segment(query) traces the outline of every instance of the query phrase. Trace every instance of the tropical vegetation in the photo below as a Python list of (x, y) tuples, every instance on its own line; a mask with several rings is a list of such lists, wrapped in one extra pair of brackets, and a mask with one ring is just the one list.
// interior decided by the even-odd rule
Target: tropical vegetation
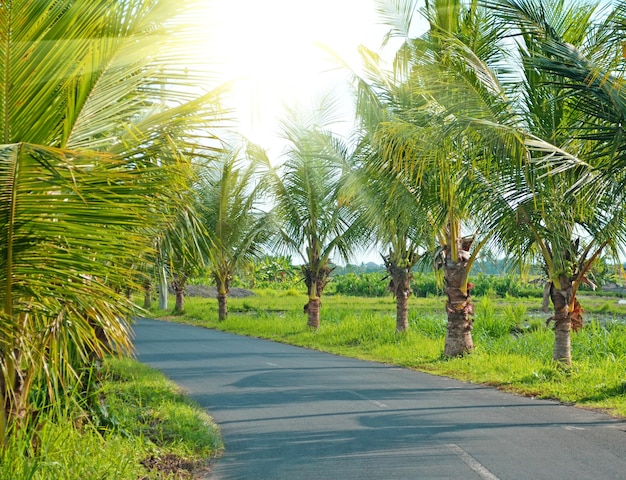
[(96, 373), (101, 360), (108, 354), (129, 354), (132, 350), (130, 318), (138, 309), (126, 294), (128, 288), (140, 288), (145, 260), (153, 257), (155, 238), (171, 224), (179, 207), (185, 208), (185, 190), (192, 167), (191, 158), (212, 158), (217, 147), (213, 127), (223, 123), (218, 90), (199, 90), (185, 39), (190, 31), (187, 3), (151, 0), (70, 2), (18, 0), (0, 3), (0, 233), (2, 240), (0, 247), (0, 401), (0, 440), (33, 422), (38, 411), (68, 399), (87, 411), (98, 403)]
[[(380, 18), (389, 28), (388, 40), (402, 40), (388, 66), (377, 52), (362, 48), (363, 68), (354, 73), (356, 125), (349, 140), (334, 132), (334, 102), (329, 96), (310, 113), (293, 109), (281, 124), (287, 148), (277, 159), (223, 129), (227, 122), (221, 96), (226, 89), (212, 84), (188, 43), (194, 34), (193, 0), (43, 1), (14, 0), (0, 3), (0, 442), (5, 446), (4, 463), (18, 450), (37, 446), (35, 434), (41, 426), (87, 415), (95, 432), (115, 431), (103, 406), (102, 364), (110, 355), (126, 356), (132, 352), (132, 317), (140, 311), (131, 292), (143, 290), (147, 309), (156, 286), (163, 316), (170, 287), (176, 293), (175, 313), (214, 328), (211, 311), (184, 303), (187, 284), (208, 277), (216, 284), (218, 327), (253, 333), (271, 316), (252, 300), (245, 300), (260, 319), (254, 328), (228, 316), (227, 297), (239, 274), (269, 285), (279, 280), (289, 321), (275, 322), (303, 345), (343, 352), (358, 349), (358, 355), (449, 374), (460, 368), (473, 380), (486, 381), (527, 393), (548, 385), (549, 395), (567, 399), (554, 385), (574, 385), (576, 377), (602, 385), (599, 403), (624, 389), (614, 370), (625, 355), (622, 324), (597, 321), (583, 329), (581, 291), (597, 286), (593, 274), (612, 264), (624, 276), (621, 262), (626, 245), (626, 142), (623, 132), (625, 112), (626, 5), (556, 0), (380, 0)], [(551, 332), (534, 321), (522, 321), (527, 305), (489, 305), (494, 294), (542, 296), (539, 288), (503, 277), (469, 276), (489, 256), (499, 256), (526, 276), (541, 267), (544, 303), (552, 302)], [(389, 314), (350, 305), (353, 314), (339, 313), (341, 295), (329, 298), (321, 325), (322, 293), (382, 292), (388, 288), (395, 298), (395, 328), (388, 328)], [(379, 248), (386, 272), (333, 278), (337, 261), (349, 262), (356, 251)], [(505, 377), (480, 376), (485, 363), (520, 359)], [(576, 361), (593, 371), (605, 370), (615, 375), (609, 382), (580, 374)], [(308, 326), (304, 331), (293, 323), (303, 304)], [(427, 31), (414, 33), (418, 18), (427, 21)], [(296, 256), (302, 282), (294, 274), (291, 256)], [(23, 464), (25, 477), (41, 468)], [(446, 319), (431, 316), (430, 308), (444, 311)], [(428, 294), (446, 299), (429, 304)], [(414, 312), (418, 300), (430, 306)]]
[(338, 254), (345, 260), (349, 260), (351, 254), (358, 246), (365, 232), (358, 219), (358, 210), (352, 208), (344, 191), (347, 168), (347, 148), (339, 138), (327, 129), (333, 114), (331, 98), (325, 100), (312, 118), (303, 118), (295, 111), (283, 122), (283, 134), (289, 146), (285, 154), (286, 160), (272, 174), (273, 199), (275, 203), (278, 230), (275, 240), (275, 248), (282, 252), (298, 254), (302, 261), (302, 274), (309, 298), (304, 307), (309, 327), (316, 329), (320, 324), (321, 297), (332, 272), (331, 255)]
[[(223, 321), (227, 316), (227, 297), (236, 270), (243, 265), (261, 257), (263, 253), (262, 246), (267, 243), (272, 233), (272, 213), (262, 210), (263, 197), (267, 188), (266, 182), (271, 166), (263, 154), (254, 155), (251, 151), (246, 155), (245, 145), (226, 147), (223, 153), (216, 158), (211, 166), (206, 169), (200, 182), (196, 187), (201, 202), (198, 209), (200, 220), (209, 233), (206, 256), (217, 291), (219, 318)], [(254, 146), (247, 147), (254, 152)]]

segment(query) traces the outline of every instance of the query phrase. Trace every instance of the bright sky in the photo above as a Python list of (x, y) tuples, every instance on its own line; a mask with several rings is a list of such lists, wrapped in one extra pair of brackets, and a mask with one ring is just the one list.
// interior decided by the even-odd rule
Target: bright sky
[[(206, 26), (212, 55), (224, 63), (221, 69), (225, 79), (236, 79), (231, 99), (238, 113), (242, 131), (248, 138), (269, 150), (270, 156), (280, 155), (275, 134), (279, 120), (283, 114), (282, 104), (306, 108), (316, 104), (315, 100), (331, 91), (347, 93), (347, 72), (338, 70), (328, 53), (317, 45), (322, 44), (330, 48), (351, 65), (357, 67), (360, 63), (357, 50), (359, 43), (377, 51), (388, 28), (378, 24), (374, 0), (209, 0), (208, 4), (210, 24)], [(346, 108), (346, 117), (352, 116)]]
[[(378, 52), (389, 27), (379, 24), (376, 12), (376, 0), (206, 0), (208, 23), (206, 27), (207, 55), (223, 63), (220, 67), (224, 80), (236, 80), (230, 100), (237, 111), (241, 133), (267, 150), (271, 161), (278, 161), (285, 143), (278, 138), (279, 121), (284, 115), (283, 105), (309, 109), (318, 105), (316, 100), (332, 92), (336, 96), (345, 97), (341, 113), (346, 120), (332, 129), (347, 136), (353, 125), (352, 101), (348, 87), (349, 73), (339, 68), (336, 61), (319, 45), (325, 45), (357, 71), (361, 63), (358, 51), (359, 44)], [(356, 263), (372, 261), (382, 263), (381, 257), (375, 249), (361, 254), (354, 259)]]

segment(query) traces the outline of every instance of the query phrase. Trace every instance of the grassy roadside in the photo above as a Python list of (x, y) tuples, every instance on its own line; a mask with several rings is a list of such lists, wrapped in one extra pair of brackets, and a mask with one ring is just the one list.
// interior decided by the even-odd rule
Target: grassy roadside
[(305, 296), (293, 291), (282, 292), (268, 290), (258, 291), (255, 297), (229, 299), (230, 317), (224, 322), (218, 323), (216, 299), (188, 298), (184, 315), (174, 317), (168, 312), (153, 310), (154, 317), (278, 341), (348, 356), (398, 365), (466, 381), (492, 385), (504, 390), (530, 396), (555, 399), (583, 407), (600, 409), (617, 416), (626, 416), (626, 305), (619, 304), (617, 298), (589, 297), (580, 299), (585, 309), (586, 327), (573, 336), (572, 351), (574, 366), (567, 372), (551, 361), (553, 332), (545, 326), (545, 319), (550, 315), (539, 312), (538, 299), (499, 299), (487, 297), (475, 298), (476, 312), (474, 333), (475, 353), (462, 358), (446, 359), (441, 356), (445, 335), (444, 303), (442, 298), (412, 298), (410, 306), (410, 331), (402, 335), (395, 334), (394, 303), (391, 298), (376, 299), (348, 297), (336, 295), (323, 298), (321, 327), (315, 332), (308, 329), (302, 307), (306, 301)]
[(0, 480), (45, 480), (49, 479), (114, 480), (191, 479), (207, 470), (209, 461), (221, 451), (222, 444), (218, 429), (203, 411), (184, 397), (177, 387), (158, 372), (130, 359), (121, 360), (111, 359), (106, 364), (102, 388), (106, 398), (107, 412), (102, 417), (102, 425), (96, 426), (86, 421), (69, 407), (63, 411), (54, 410), (46, 414), (35, 431), (23, 430), (11, 436), (0, 456)]

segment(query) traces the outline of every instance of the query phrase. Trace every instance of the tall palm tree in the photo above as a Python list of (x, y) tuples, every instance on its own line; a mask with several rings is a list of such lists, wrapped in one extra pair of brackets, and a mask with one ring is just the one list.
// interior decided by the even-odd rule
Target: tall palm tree
[(215, 161), (215, 166), (207, 169), (197, 188), (201, 204), (201, 218), (209, 236), (207, 254), (210, 267), (217, 289), (218, 317), (221, 322), (228, 316), (227, 297), (236, 269), (244, 264), (263, 255), (263, 248), (273, 233), (272, 213), (263, 210), (266, 190), (266, 176), (270, 167), (268, 160), (256, 146), (241, 144), (228, 147)]
[(178, 175), (185, 170), (189, 154), (209, 155), (211, 123), (220, 111), (215, 91), (200, 95), (191, 88), (197, 77), (185, 70), (191, 66), (186, 43), (188, 28), (177, 16), (186, 9), (186, 2), (136, 0), (72, 2), (14, 0), (0, 3), (0, 236), (0, 300), (2, 304), (0, 328), (0, 437), (8, 422), (28, 413), (28, 389), (36, 382), (46, 382), (49, 395), (62, 395), (78, 377), (82, 363), (111, 351), (128, 352), (131, 348), (131, 331), (128, 321), (134, 305), (119, 291), (133, 276), (133, 262), (151, 248), (150, 233), (168, 222), (173, 205), (163, 210), (162, 205), (174, 202), (179, 188)]
[(338, 138), (326, 129), (333, 121), (333, 102), (329, 100), (323, 102), (310, 118), (301, 118), (293, 111), (283, 123), (283, 134), (288, 143), (285, 161), (273, 175), (273, 190), (280, 233), (277, 244), (288, 252), (299, 254), (302, 261), (302, 273), (307, 289), (308, 301), (305, 307), (308, 317), (308, 324), (312, 329), (320, 326), (320, 310), (322, 293), (330, 278), (333, 268), (331, 262), (332, 257), (336, 252), (346, 261), (363, 240), (364, 232), (355, 210), (349, 203), (349, 196), (343, 191), (348, 155), (347, 148)]
[[(465, 3), (457, 0), (439, 0), (427, 3), (422, 13), (431, 26), (426, 33), (416, 38), (411, 38), (411, 25), (415, 18), (417, 3), (407, 0), (381, 9), (382, 19), (393, 28), (389, 34), (406, 39), (396, 55), (392, 75), (387, 75), (372, 91), (382, 93), (389, 115), (380, 121), (372, 141), (379, 153), (379, 169), (391, 168), (419, 194), (421, 206), (427, 209), (427, 216), (439, 243), (440, 258), (438, 265), (443, 269), (447, 302), (448, 326), (444, 354), (448, 356), (461, 355), (473, 351), (472, 328), (473, 307), (470, 298), (469, 272), (478, 254), (491, 238), (492, 232), (473, 220), (484, 200), (483, 177), (478, 165), (487, 164), (493, 154), (469, 129), (470, 123), (463, 124), (453, 111), (465, 107), (481, 112), (481, 121), (502, 114), (502, 104), (506, 106), (502, 90), (491, 68), (500, 60), (499, 37), (489, 14), (474, 2)], [(379, 67), (369, 69), (373, 78), (381, 78)]]

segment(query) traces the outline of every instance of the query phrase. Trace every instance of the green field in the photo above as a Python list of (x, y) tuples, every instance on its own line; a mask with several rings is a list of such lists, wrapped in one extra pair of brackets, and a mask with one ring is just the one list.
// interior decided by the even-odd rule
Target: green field
[(585, 407), (602, 409), (613, 415), (626, 416), (626, 306), (615, 297), (589, 296), (579, 297), (585, 313), (586, 327), (572, 337), (573, 368), (566, 370), (552, 362), (553, 331), (545, 326), (545, 320), (551, 315), (541, 312), (541, 298), (500, 298), (488, 296), (474, 298), (476, 309), (473, 334), (475, 349), (473, 354), (460, 358), (448, 359), (442, 357), (446, 326), (443, 297), (410, 298), (410, 331), (404, 334), (395, 333), (395, 304), (392, 298), (369, 298), (335, 295), (323, 297), (321, 328), (314, 332), (306, 326), (306, 315), (302, 312), (307, 297), (295, 290), (280, 291), (256, 290), (254, 296), (243, 298), (229, 298), (229, 318), (220, 324), (217, 319), (217, 301), (209, 298), (187, 298), (184, 315), (172, 316), (167, 312), (154, 310), (150, 313), (155, 317), (302, 346), (323, 351), (402, 366), (473, 382), (495, 386), (503, 390), (543, 398), (551, 398)]

